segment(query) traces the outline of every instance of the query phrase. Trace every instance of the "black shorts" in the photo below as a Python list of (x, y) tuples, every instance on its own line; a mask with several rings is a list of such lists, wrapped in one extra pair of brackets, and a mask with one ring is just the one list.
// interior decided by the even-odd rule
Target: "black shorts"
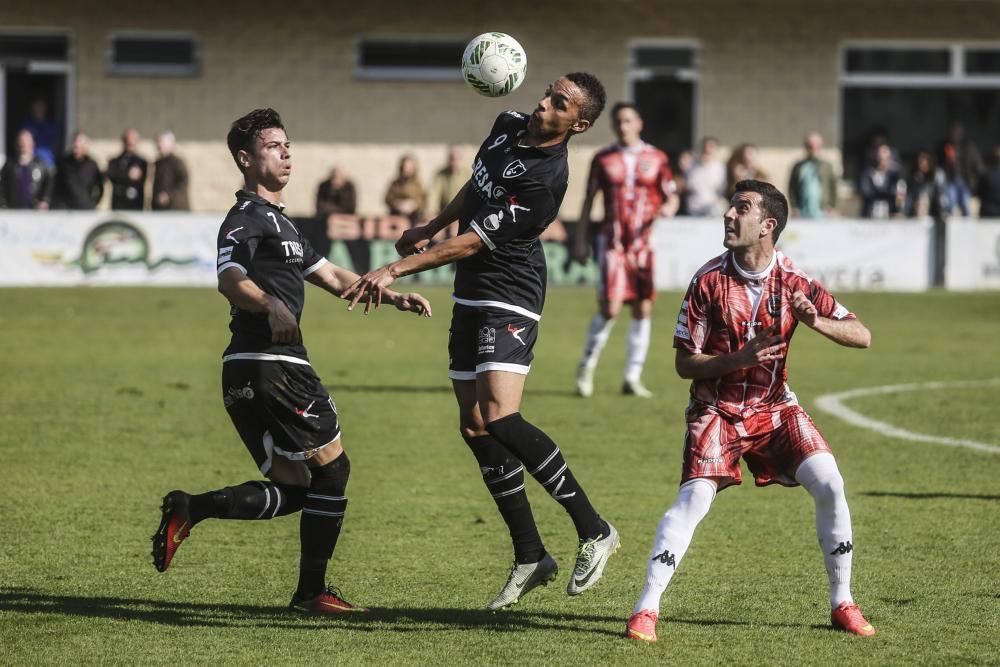
[(222, 373), (223, 402), (237, 431), (263, 474), (267, 474), (275, 454), (293, 461), (309, 459), (320, 448), (340, 438), (340, 428), (335, 404), (309, 364), (284, 361), (236, 359), (224, 362)]
[(529, 317), (505, 310), (489, 308), (471, 308), (457, 303), (454, 307), (449, 337), (449, 377), (454, 380), (475, 380), (477, 373), (489, 371), (504, 371), (527, 375), (533, 358), (533, 347), (537, 339), (539, 322)]

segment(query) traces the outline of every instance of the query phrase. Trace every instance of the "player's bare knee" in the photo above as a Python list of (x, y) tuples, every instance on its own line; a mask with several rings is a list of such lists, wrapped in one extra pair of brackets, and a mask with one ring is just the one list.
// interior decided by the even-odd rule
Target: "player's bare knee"
[(312, 455), (307, 458), (308, 464), (311, 468), (323, 466), (341, 456), (344, 452), (341, 439), (337, 439), (313, 451)]
[(471, 438), (481, 437), (488, 434), (488, 433), (481, 421), (477, 424), (467, 424), (463, 422), (460, 426), (460, 433), (463, 438), (467, 440)]

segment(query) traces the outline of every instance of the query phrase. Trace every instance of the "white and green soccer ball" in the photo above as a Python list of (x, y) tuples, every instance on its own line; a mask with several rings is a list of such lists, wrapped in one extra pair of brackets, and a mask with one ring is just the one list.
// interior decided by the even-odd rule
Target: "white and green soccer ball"
[(471, 40), (465, 49), (462, 60), (462, 69), (464, 80), (480, 94), (490, 97), (500, 97), (508, 94), (520, 86), (525, 76), (527, 61), (525, 51), (515, 39), (505, 33), (489, 32), (478, 36)]

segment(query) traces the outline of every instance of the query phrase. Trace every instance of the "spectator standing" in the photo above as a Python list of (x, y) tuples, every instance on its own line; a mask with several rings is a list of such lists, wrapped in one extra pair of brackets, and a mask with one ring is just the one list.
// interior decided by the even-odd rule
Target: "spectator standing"
[(863, 171), (859, 181), (859, 193), (862, 199), (862, 218), (885, 219), (899, 216), (904, 200), (906, 188), (898, 170), (893, 164), (893, 151), (888, 145), (882, 143), (877, 150), (875, 166), (868, 167)]
[(940, 217), (943, 211), (947, 211), (951, 208), (948, 196), (946, 179), (943, 171), (934, 164), (933, 158), (928, 151), (920, 151), (917, 155), (911, 176), (907, 179), (904, 212), (905, 217), (912, 218)]
[(793, 217), (809, 219), (817, 219), (827, 217), (835, 211), (837, 202), (837, 181), (832, 164), (819, 157), (823, 146), (823, 138), (818, 132), (812, 132), (805, 137), (804, 144), (806, 156), (794, 165), (791, 173), (788, 192)]
[(112, 195), (111, 206), (113, 210), (142, 210), (144, 206), (145, 187), (148, 165), (146, 160), (139, 156), (136, 152), (140, 140), (140, 136), (137, 130), (130, 128), (124, 131), (122, 137), (123, 152), (109, 162), (107, 176), (112, 186)]
[(71, 150), (58, 161), (54, 181), (53, 208), (75, 210), (94, 210), (104, 193), (104, 177), (98, 165), (89, 155), (89, 137), (80, 131), (73, 135)]
[(356, 190), (352, 181), (348, 179), (339, 167), (333, 166), (328, 178), (319, 184), (316, 195), (316, 218), (324, 220), (332, 214), (354, 214), (356, 210)]
[(158, 157), (154, 165), (154, 170), (152, 190), (152, 210), (172, 210), (185, 211), (190, 209), (188, 194), (189, 177), (187, 168), (183, 160), (175, 154), (176, 142), (175, 134), (167, 130), (157, 136)]
[(16, 141), (17, 153), (16, 159), (7, 161), (0, 172), (0, 208), (47, 210), (50, 205), (52, 190), (52, 175), (46, 163), (35, 154), (35, 146), (32, 134), (27, 130), (21, 130), (17, 135)]
[(688, 216), (713, 216), (721, 212), (726, 183), (726, 168), (718, 156), (718, 141), (712, 137), (706, 137), (702, 140), (701, 151), (689, 170), (685, 173), (686, 195), (684, 199)]
[(415, 157), (407, 153), (402, 156), (400, 160), (396, 179), (392, 181), (387, 191), (385, 198), (390, 214), (408, 217), (412, 223), (416, 223), (421, 217), (425, 205), (426, 197), (424, 189), (419, 180), (417, 163)]
[(727, 197), (731, 197), (735, 192), (735, 184), (744, 180), (759, 180), (764, 181), (768, 180), (766, 174), (759, 164), (758, 158), (759, 154), (758, 148), (754, 144), (743, 143), (733, 151), (726, 165), (727, 184), (726, 193)]
[(29, 111), (29, 116), (22, 125), (21, 129), (29, 131), (34, 139), (35, 147), (35, 155), (41, 159), (50, 170), (55, 166), (55, 160), (57, 136), (57, 128), (54, 122), (48, 118), (48, 106), (44, 98), (39, 97), (32, 100)]
[[(948, 134), (940, 149), (939, 160), (945, 174), (948, 190), (948, 198), (953, 209), (957, 207), (962, 216), (968, 216), (970, 212), (969, 204), (972, 193), (976, 191), (979, 177), (983, 170), (983, 162), (978, 150), (974, 143), (965, 136), (964, 128), (961, 123), (955, 122), (950, 126)], [(945, 214), (953, 212), (949, 210)]]
[(990, 167), (980, 176), (977, 192), (980, 199), (980, 209), (979, 214), (981, 218), (1000, 218), (1000, 144), (994, 146), (990, 159)]
[(427, 201), (428, 205), (428, 214), (435, 215), (441, 211), (451, 202), (468, 180), (469, 176), (468, 170), (463, 167), (461, 149), (453, 145), (448, 148), (446, 165), (435, 174), (432, 181)]

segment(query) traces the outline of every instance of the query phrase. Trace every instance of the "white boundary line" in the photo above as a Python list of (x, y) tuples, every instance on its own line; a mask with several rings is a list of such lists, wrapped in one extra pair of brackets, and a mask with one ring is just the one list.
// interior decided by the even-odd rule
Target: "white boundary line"
[(1000, 378), (987, 380), (957, 381), (888, 385), (856, 389), (843, 392), (821, 395), (814, 400), (820, 409), (853, 425), (873, 431), (886, 436), (918, 442), (966, 448), (1000, 455), (1000, 446), (969, 440), (930, 435), (912, 432), (865, 416), (844, 405), (843, 401), (855, 398), (874, 395), (953, 388), (984, 387), (1000, 387)]

